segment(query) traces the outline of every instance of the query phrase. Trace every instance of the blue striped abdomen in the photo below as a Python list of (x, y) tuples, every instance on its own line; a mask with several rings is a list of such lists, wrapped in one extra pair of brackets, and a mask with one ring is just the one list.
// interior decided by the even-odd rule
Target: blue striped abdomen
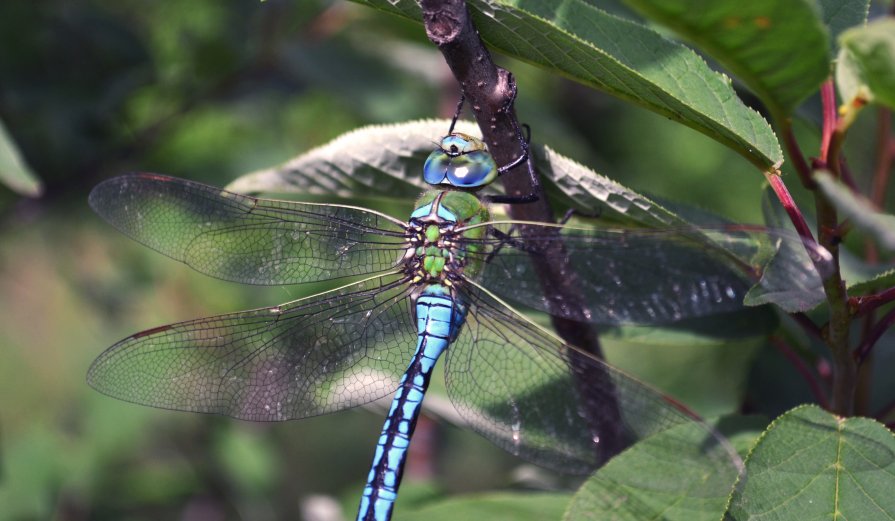
[(430, 285), (423, 290), (416, 301), (416, 310), (418, 329), (418, 342), (416, 350), (407, 370), (402, 378), (381, 433), (368, 479), (360, 504), (357, 521), (387, 521), (390, 517), (401, 479), (411, 437), (415, 427), (423, 398), (431, 377), (432, 370), (438, 358), (456, 336), (465, 318), (465, 307), (450, 296), (447, 289), (438, 285)]

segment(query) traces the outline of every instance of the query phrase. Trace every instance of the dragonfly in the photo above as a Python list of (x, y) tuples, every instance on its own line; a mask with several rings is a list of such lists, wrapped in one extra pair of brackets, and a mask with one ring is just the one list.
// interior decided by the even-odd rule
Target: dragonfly
[[(219, 414), (252, 421), (283, 421), (326, 414), (366, 404), (393, 394), (359, 506), (358, 521), (385, 521), (391, 517), (409, 446), (436, 360), (446, 357), (444, 375), (448, 397), (468, 426), (501, 448), (538, 465), (568, 473), (589, 474), (621, 449), (656, 433), (700, 420), (688, 408), (540, 327), (511, 303), (577, 321), (598, 324), (655, 324), (739, 309), (747, 292), (756, 284), (767, 289), (813, 272), (811, 263), (794, 256), (781, 264), (782, 278), (764, 279), (763, 266), (743, 261), (743, 245), (779, 244), (787, 239), (762, 228), (728, 227), (658, 230), (614, 229), (493, 219), (488, 203), (506, 202), (505, 196), (482, 196), (477, 192), (514, 167), (531, 160), (524, 145), (522, 159), (499, 168), (482, 141), (452, 129), (426, 160), (422, 177), (433, 187), (421, 195), (407, 221), (357, 206), (261, 199), (182, 179), (149, 173), (130, 174), (103, 181), (90, 193), (89, 204), (103, 218), (130, 237), (205, 274), (225, 280), (258, 285), (285, 285), (344, 279), (342, 287), (283, 304), (159, 326), (129, 336), (104, 351), (89, 368), (88, 383), (101, 392), (120, 399), (160, 408)], [(580, 299), (548, 298), (537, 280), (538, 263), (564, 263)]]

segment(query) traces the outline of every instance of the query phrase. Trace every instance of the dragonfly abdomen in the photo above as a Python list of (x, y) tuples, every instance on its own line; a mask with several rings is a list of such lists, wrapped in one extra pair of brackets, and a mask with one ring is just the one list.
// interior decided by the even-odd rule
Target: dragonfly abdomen
[(357, 518), (358, 521), (384, 521), (390, 519), (403, 471), (409, 445), (419, 414), (423, 398), (430, 381), (432, 370), (437, 360), (457, 334), (465, 318), (465, 307), (449, 294), (448, 288), (438, 285), (430, 285), (423, 289), (415, 304), (418, 327), (418, 343), (413, 357), (401, 380), (379, 438), (373, 462), (361, 500)]

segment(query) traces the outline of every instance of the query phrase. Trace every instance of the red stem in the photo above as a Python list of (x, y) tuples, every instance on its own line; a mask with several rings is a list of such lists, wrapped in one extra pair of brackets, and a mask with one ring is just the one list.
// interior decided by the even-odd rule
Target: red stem
[(812, 178), (811, 169), (802, 152), (797, 142), (790, 120), (785, 120), (781, 122), (782, 124), (782, 135), (784, 144), (791, 159), (802, 184), (807, 189), (812, 190), (816, 189), (816, 184)]
[(787, 343), (777, 336), (774, 336), (770, 339), (772, 344), (794, 367), (800, 374), (809, 386), (818, 404), (827, 410), (829, 407), (829, 402), (822, 385), (802, 359)]
[(850, 188), (853, 193), (860, 193), (859, 189), (855, 181), (852, 173), (844, 156), (840, 156), (839, 165), (841, 176), (841, 180)]
[(871, 351), (876, 343), (882, 336), (895, 322), (895, 308), (893, 308), (875, 324), (861, 344), (855, 351), (855, 356), (859, 363), (863, 361)]
[(877, 208), (883, 208), (885, 203), (885, 197), (893, 162), (895, 159), (895, 141), (891, 134), (891, 110), (884, 108), (878, 110), (877, 133), (877, 155), (870, 198)]
[(890, 402), (873, 416), (880, 421), (882, 421), (894, 411), (895, 411), (895, 400)]
[(765, 172), (765, 176), (790, 218), (796, 229), (799, 236), (810, 244), (817, 244), (805, 219), (782, 180), (781, 176), (771, 172)]
[(853, 316), (862, 316), (888, 303), (895, 301), (895, 286), (882, 291), (878, 293), (850, 298), (849, 304), (853, 311)]
[(822, 136), (820, 147), (820, 157), (825, 163), (828, 158), (830, 144), (837, 120), (835, 95), (832, 78), (828, 78), (822, 85), (820, 91), (821, 95), (823, 115)]
[(805, 313), (799, 312), (790, 315), (796, 322), (800, 326), (808, 333), (817, 339), (822, 340), (824, 339), (822, 331)]

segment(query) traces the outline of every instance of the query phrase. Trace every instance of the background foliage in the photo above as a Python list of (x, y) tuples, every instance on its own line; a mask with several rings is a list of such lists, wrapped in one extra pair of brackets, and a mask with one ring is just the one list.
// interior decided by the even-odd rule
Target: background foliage
[[(100, 351), (124, 335), (159, 324), (294, 299), (321, 288), (252, 288), (211, 280), (122, 237), (89, 212), (85, 196), (98, 181), (129, 170), (155, 171), (223, 186), (244, 173), (276, 165), (359, 126), (449, 115), (457, 98), (454, 81), (420, 25), (360, 5), (319, 0), (140, 2), (134, 0), (65, 2), (0, 2), (0, 139), (0, 179), (24, 193), (44, 195), (32, 200), (0, 187), (0, 519), (322, 519), (332, 509), (354, 510), (381, 422), (382, 410), (357, 411), (285, 424), (263, 425), (137, 407), (100, 396), (84, 384), (85, 369)], [(576, 73), (576, 60), (547, 56), (553, 71), (497, 55), (502, 65), (513, 71), (520, 89), (516, 113), (533, 128), (534, 140), (640, 192), (710, 211), (733, 221), (762, 222), (765, 193), (755, 165), (775, 163), (781, 153), (770, 140), (750, 152), (741, 126), (675, 103), (668, 77), (641, 67), (638, 82), (599, 86), (619, 60), (637, 61), (638, 56), (602, 56), (592, 64), (604, 73)], [(773, 417), (814, 397), (784, 357), (760, 338), (721, 339), (627, 331), (608, 339), (610, 359), (682, 398), (707, 415), (742, 411)], [(427, 399), (447, 421), (428, 425), (435, 443), (422, 445), (401, 494), (405, 506), (456, 493), (490, 490), (554, 490), (569, 483), (520, 463), (471, 433), (450, 427), (450, 409), (437, 396)], [(793, 125), (804, 150), (818, 150), (820, 105), (815, 89), (837, 40), (829, 39), (830, 48), (797, 61), (802, 68), (776, 78), (772, 61), (751, 70), (736, 51), (720, 64), (738, 75), (734, 87), (747, 106), (781, 112), (798, 105)], [(880, 112), (865, 111), (850, 130), (845, 152), (853, 172), (872, 172), (875, 163), (874, 134)], [(671, 3), (640, 1), (599, 3), (610, 15), (643, 22), (639, 12), (668, 23)], [(566, 23), (575, 18), (537, 11), (539, 2), (509, 2), (524, 23)], [(862, 413), (883, 407), (895, 394), (890, 378), (873, 378)], [(405, 216), (413, 201), (357, 197), (352, 202)], [(884, 375), (891, 366), (893, 339), (886, 335), (877, 348), (873, 366)], [(604, 44), (567, 26), (567, 45), (586, 51)], [(529, 512), (562, 511), (568, 500), (549, 495), (536, 499)], [(700, 45), (699, 20), (673, 19), (682, 36)], [(846, 11), (843, 18), (821, 19), (836, 34), (861, 20)], [(519, 501), (495, 496), (485, 500), (496, 513)], [(609, 90), (632, 104), (563, 78), (554, 72)], [(813, 1), (779, 14), (805, 21), (800, 9), (815, 9)], [(825, 352), (802, 338), (809, 361)], [(778, 425), (778, 435), (800, 426), (798, 417)], [(699, 117), (707, 123), (692, 130), (676, 122)], [(867, 439), (867, 424), (856, 424), (854, 440)], [(793, 187), (796, 177), (786, 162), (783, 175)], [(741, 49), (740, 42), (721, 40), (722, 49)], [(469, 505), (441, 507), (449, 514)], [(796, 192), (798, 201), (808, 203), (810, 195)], [(773, 102), (759, 105), (753, 92)]]

